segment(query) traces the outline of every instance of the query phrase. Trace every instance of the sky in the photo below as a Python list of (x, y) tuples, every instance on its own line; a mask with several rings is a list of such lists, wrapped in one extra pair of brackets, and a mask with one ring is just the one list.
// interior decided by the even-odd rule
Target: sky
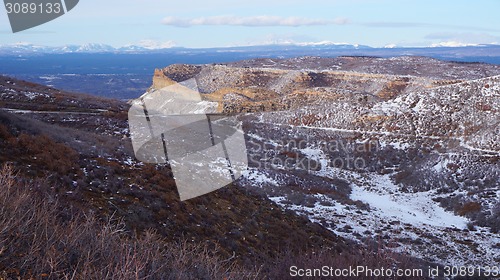
[(374, 47), (399, 46), (413, 47), (442, 45), (451, 46), (482, 44), (500, 44), (500, 0), (336, 0), (258, 0), (246, 1), (224, 0), (201, 1), (191, 0), (172, 1), (158, 0), (80, 0), (79, 4), (65, 15), (43, 25), (18, 33), (12, 33), (5, 8), (0, 8), (0, 45), (24, 43), (49, 46), (58, 46), (76, 44), (99, 43), (119, 47), (129, 45), (136, 45), (154, 48), (175, 46), (197, 48), (275, 44), (328, 42), (366, 45)]

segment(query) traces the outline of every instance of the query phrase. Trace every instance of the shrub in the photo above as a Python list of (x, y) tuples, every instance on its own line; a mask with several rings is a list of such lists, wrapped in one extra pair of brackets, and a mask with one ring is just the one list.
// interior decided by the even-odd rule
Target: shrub
[(5, 279), (128, 279), (245, 279), (255, 277), (255, 273), (240, 269), (233, 263), (223, 260), (217, 256), (217, 249), (209, 249), (206, 245), (183, 241), (167, 243), (163, 238), (154, 232), (148, 230), (137, 236), (126, 231), (124, 223), (111, 217), (102, 222), (93, 215), (86, 213), (73, 213), (59, 203), (57, 199), (44, 192), (41, 185), (26, 185), (20, 182), (8, 166), (0, 169), (0, 278)]
[(481, 204), (477, 202), (468, 202), (464, 204), (463, 205), (458, 211), (458, 214), (462, 216), (464, 216), (472, 213), (479, 212), (481, 209)]
[(78, 154), (76, 151), (62, 143), (58, 143), (45, 135), (31, 135), (22, 133), (17, 137), (8, 138), (10, 150), (4, 153), (9, 153), (11, 157), (18, 159), (23, 157), (31, 164), (37, 166), (41, 169), (45, 169), (50, 171), (54, 171), (60, 174), (66, 174), (70, 171), (78, 168)]
[(1, 124), (0, 125), (0, 139), (5, 139), (3, 140), (11, 138), (12, 136), (9, 130), (5, 125)]

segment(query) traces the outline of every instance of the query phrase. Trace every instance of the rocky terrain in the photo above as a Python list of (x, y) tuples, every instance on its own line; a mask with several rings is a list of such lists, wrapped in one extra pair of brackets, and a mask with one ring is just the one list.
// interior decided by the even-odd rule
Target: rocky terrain
[[(241, 122), (245, 137), (249, 166), (244, 175), (231, 185), (204, 196), (181, 203), (169, 164), (146, 164), (136, 160), (131, 145), (127, 114), (130, 104), (120, 101), (67, 92), (7, 77), (0, 77), (0, 163), (15, 169), (17, 182), (40, 185), (36, 191), (48, 194), (48, 201), (59, 200), (61, 220), (75, 212), (91, 214), (103, 220), (112, 216), (123, 220), (127, 237), (142, 236), (152, 230), (164, 238), (159, 247), (178, 241), (206, 245), (228, 264), (241, 266), (255, 278), (287, 279), (289, 265), (317, 266), (380, 265), (415, 268), (425, 264), (491, 266), (500, 262), (500, 152), (499, 141), (500, 66), (477, 63), (455, 63), (420, 57), (379, 58), (375, 57), (344, 57), (332, 58), (303, 57), (287, 59), (256, 59), (224, 64), (188, 65), (175, 64), (154, 72), (152, 85), (146, 95), (179, 82), (201, 92), (200, 108), (216, 108), (218, 114), (236, 116)], [(11, 250), (0, 255), (0, 273), (14, 278), (31, 278), (28, 255)], [(69, 261), (85, 258), (79, 250), (61, 245)], [(1, 240), (10, 240), (14, 235), (5, 233)], [(12, 242), (2, 241), (1, 246), (11, 246)], [(44, 275), (55, 275), (42, 269)]]
[(225, 64), (197, 65), (174, 65), (156, 70), (151, 92), (176, 82), (194, 81), (205, 101), (216, 103), (219, 112), (239, 116), (246, 134), (250, 166), (248, 173), (236, 183), (247, 189), (258, 189), (282, 207), (307, 216), (340, 236), (366, 246), (377, 239), (392, 250), (446, 265), (464, 265), (487, 266), (500, 262), (500, 145), (500, 66), (487, 64), (446, 62), (423, 57), (378, 58), (374, 57), (344, 57), (332, 58), (303, 57), (290, 59), (257, 59)]

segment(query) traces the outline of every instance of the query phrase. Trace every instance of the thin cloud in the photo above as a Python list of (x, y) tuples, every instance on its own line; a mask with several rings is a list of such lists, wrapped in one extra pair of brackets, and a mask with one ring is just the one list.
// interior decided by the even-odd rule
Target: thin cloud
[(391, 28), (411, 28), (418, 27), (429, 26), (429, 24), (422, 23), (408, 22), (370, 22), (361, 24), (361, 25), (368, 27)]
[(382, 22), (369, 22), (361, 23), (359, 24), (366, 27), (383, 28), (442, 28), (449, 29), (470, 30), (474, 31), (493, 32), (500, 32), (500, 29), (490, 28), (484, 28), (472, 26), (453, 25), (445, 24), (424, 23), (420, 22), (386, 22), (380, 21)]
[(241, 17), (233, 16), (214, 16), (212, 17), (202, 17), (189, 19), (173, 17), (167, 17), (162, 20), (162, 24), (172, 26), (180, 27), (203, 26), (237, 26), (258, 27), (281, 26), (295, 27), (302, 26), (338, 25), (348, 24), (349, 20), (346, 18), (324, 19), (317, 19), (298, 17), (261, 16)]

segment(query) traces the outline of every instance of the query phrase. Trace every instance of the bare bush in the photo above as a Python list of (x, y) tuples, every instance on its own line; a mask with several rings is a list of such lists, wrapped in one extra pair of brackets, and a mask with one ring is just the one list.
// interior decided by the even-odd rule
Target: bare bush
[(73, 214), (68, 216), (57, 200), (42, 191), (37, 186), (20, 183), (9, 166), (0, 169), (0, 278), (5, 279), (105, 279), (247, 279), (256, 277), (256, 272), (243, 270), (231, 262), (222, 260), (217, 254), (217, 250), (202, 244), (198, 244), (186, 241), (174, 242), (167, 242), (155, 232), (147, 230), (138, 236), (126, 232), (123, 221), (110, 218), (105, 221), (101, 221), (91, 214)]
[(481, 209), (481, 204), (477, 202), (467, 202), (461, 206), (457, 211), (459, 215), (464, 216), (470, 215), (472, 213), (479, 212)]

